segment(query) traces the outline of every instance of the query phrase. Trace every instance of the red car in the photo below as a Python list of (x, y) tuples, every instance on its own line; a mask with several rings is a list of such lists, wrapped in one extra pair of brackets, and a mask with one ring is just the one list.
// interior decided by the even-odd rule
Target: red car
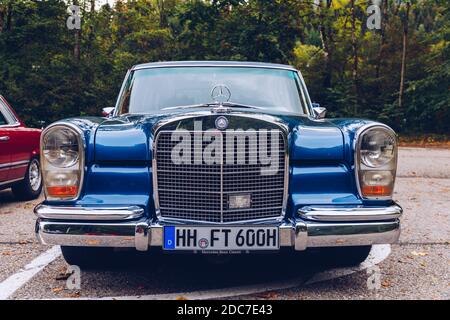
[(39, 160), (39, 149), (41, 130), (37, 129), (27, 128), (24, 123), (20, 120), (4, 98), (0, 94), (0, 189), (11, 188), (16, 197), (25, 200), (37, 198), (40, 194), (42, 189), (42, 181), (41, 168)]

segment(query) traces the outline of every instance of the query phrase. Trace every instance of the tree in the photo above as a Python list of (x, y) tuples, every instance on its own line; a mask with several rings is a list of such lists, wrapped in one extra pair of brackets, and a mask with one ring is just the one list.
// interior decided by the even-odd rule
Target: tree
[(406, 60), (408, 41), (409, 16), (410, 12), (411, 4), (408, 0), (405, 4), (404, 15), (402, 19), (403, 28), (402, 45), (401, 71), (400, 80), (399, 98), (398, 99), (399, 108), (402, 109), (403, 105), (402, 106), (404, 91), (405, 74), (406, 66)]

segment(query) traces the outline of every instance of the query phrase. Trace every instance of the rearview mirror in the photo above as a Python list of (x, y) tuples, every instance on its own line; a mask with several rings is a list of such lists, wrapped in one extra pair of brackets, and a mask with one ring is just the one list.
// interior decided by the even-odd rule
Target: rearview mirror
[(326, 108), (322, 107), (321, 107), (319, 103), (312, 103), (313, 110), (314, 114), (314, 117), (317, 119), (321, 119), (325, 118), (327, 110)]
[(107, 107), (102, 109), (102, 113), (101, 113), (103, 117), (111, 117), (115, 108), (113, 107)]

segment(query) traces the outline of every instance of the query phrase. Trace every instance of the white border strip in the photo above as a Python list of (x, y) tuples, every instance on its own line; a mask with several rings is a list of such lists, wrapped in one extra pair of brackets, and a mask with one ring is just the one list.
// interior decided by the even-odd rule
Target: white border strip
[(4, 300), (7, 299), (30, 280), (38, 273), (42, 270), (49, 264), (61, 255), (61, 251), (59, 246), (54, 246), (33, 260), (18, 272), (12, 275), (2, 282), (0, 284), (0, 300)]

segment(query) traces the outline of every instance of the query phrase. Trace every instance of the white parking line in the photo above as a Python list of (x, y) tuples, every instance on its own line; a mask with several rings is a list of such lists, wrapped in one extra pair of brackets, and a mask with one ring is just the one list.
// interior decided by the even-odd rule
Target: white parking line
[(304, 278), (300, 277), (281, 281), (246, 286), (234, 287), (219, 289), (199, 291), (148, 295), (124, 296), (96, 298), (79, 298), (76, 300), (92, 300), (96, 299), (103, 300), (173, 300), (181, 298), (191, 300), (200, 300), (217, 299), (255, 294), (278, 290), (289, 289), (297, 287), (301, 285), (307, 285), (337, 278), (370, 268), (386, 259), (389, 255), (391, 251), (390, 245), (374, 245), (367, 259), (358, 266), (351, 268), (337, 268), (318, 273), (312, 278), (306, 282)]
[(15, 292), (30, 280), (38, 273), (42, 270), (49, 264), (62, 254), (59, 246), (54, 246), (33, 260), (18, 272), (12, 275), (2, 282), (0, 284), (0, 300), (4, 300), (9, 298)]

